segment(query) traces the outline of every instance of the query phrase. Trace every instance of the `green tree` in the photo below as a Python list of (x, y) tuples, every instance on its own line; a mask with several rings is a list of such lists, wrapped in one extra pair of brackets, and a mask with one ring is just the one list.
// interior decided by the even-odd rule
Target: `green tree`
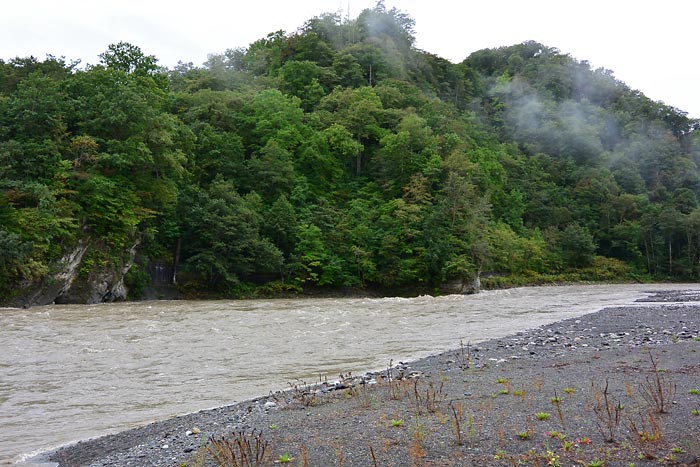
[[(320, 120), (330, 126), (335, 123), (343, 126), (356, 138), (358, 145), (362, 145), (365, 150), (369, 144), (378, 142), (383, 133), (381, 122), (383, 115), (382, 102), (370, 86), (356, 89), (341, 89), (337, 88), (324, 98), (319, 105)], [(355, 173), (360, 176), (363, 166), (363, 151), (358, 151), (355, 158)]]
[(257, 193), (270, 203), (281, 195), (287, 195), (291, 192), (295, 175), (291, 154), (286, 150), (275, 140), (271, 139), (261, 151), (246, 162), (247, 176), (244, 184), (248, 191), (253, 191)]
[(283, 259), (282, 254), (268, 239), (260, 235), (263, 218), (258, 210), (261, 204), (259, 197), (252, 195), (241, 197), (233, 185), (222, 178), (218, 178), (212, 184), (207, 192), (191, 191), (181, 201), (182, 256), (186, 270), (194, 277), (194, 281), (202, 280), (210, 287), (222, 293), (232, 293), (242, 281), (252, 279), (259, 274), (278, 274)]
[(244, 120), (246, 136), (250, 139), (246, 142), (250, 152), (255, 152), (266, 145), (270, 139), (275, 139), (282, 148), (288, 151), (293, 151), (304, 141), (307, 131), (303, 121), (304, 115), (299, 98), (295, 97), (287, 97), (277, 90), (266, 90), (256, 94), (243, 110), (246, 115)]
[(313, 109), (332, 86), (336, 80), (335, 75), (311, 61), (302, 61), (292, 60), (286, 62), (281, 68), (279, 72), (281, 80), (281, 89), (287, 93), (297, 97), (301, 100), (302, 108), (307, 112)]
[(576, 223), (572, 223), (566, 227), (563, 231), (561, 231), (557, 240), (557, 244), (560, 249), (561, 255), (567, 265), (571, 267), (584, 267), (592, 264), (596, 250), (596, 246), (594, 242), (593, 237), (587, 228), (583, 227)]

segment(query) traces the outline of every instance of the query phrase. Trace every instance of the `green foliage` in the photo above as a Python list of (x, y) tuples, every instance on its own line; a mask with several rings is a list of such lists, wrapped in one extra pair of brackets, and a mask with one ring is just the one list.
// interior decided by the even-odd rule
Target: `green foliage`
[[(482, 274), (485, 287), (544, 282), (666, 278), (694, 280), (700, 277), (700, 124), (681, 111), (653, 101), (616, 80), (609, 70), (598, 69), (535, 41), (474, 53), (459, 65), (414, 48), (414, 21), (405, 13), (379, 3), (353, 19), (327, 13), (311, 19), (292, 35), (277, 31), (247, 46), (212, 55), (202, 68), (182, 63), (172, 70), (159, 68), (156, 58), (125, 42), (109, 45), (98, 64), (81, 69), (56, 57), (0, 60), (0, 292), (6, 294), (20, 283), (41, 281), (80, 240), (96, 239), (106, 246), (105, 261), (113, 263), (135, 243), (155, 261), (179, 261), (179, 284), (196, 294), (285, 293), (306, 287), (377, 287), (386, 291), (433, 290), (448, 281), (470, 282)], [(126, 279), (133, 297), (146, 286), (145, 263), (132, 267)], [(98, 267), (86, 256), (83, 270)]]
[(563, 231), (559, 232), (555, 235), (555, 243), (560, 250), (560, 255), (567, 266), (574, 267), (588, 266), (592, 263), (596, 249), (591, 233), (585, 228), (576, 223), (571, 223)]
[(124, 283), (128, 290), (128, 299), (137, 300), (143, 298), (145, 290), (149, 284), (150, 280), (150, 277), (147, 270), (142, 266), (138, 264), (134, 264), (124, 276)]
[(206, 191), (196, 190), (182, 197), (180, 209), (180, 216), (182, 220), (182, 255), (187, 271), (205, 280), (212, 288), (222, 292), (230, 291), (237, 286), (242, 279), (254, 279), (257, 274), (273, 274), (281, 267), (282, 255), (269, 239), (260, 235), (262, 220), (262, 201), (258, 195), (252, 194), (242, 197), (231, 183), (222, 178), (217, 178)]

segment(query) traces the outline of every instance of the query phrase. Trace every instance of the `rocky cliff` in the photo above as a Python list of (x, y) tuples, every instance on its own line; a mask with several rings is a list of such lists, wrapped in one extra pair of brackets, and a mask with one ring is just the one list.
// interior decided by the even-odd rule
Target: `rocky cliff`
[(113, 256), (114, 250), (110, 250), (102, 243), (85, 239), (80, 241), (54, 264), (51, 271), (41, 281), (25, 284), (16, 296), (8, 300), (0, 300), (0, 305), (24, 307), (61, 303), (91, 304), (112, 301), (125, 300), (129, 294), (124, 282), (125, 276), (133, 265), (140, 241), (134, 241), (129, 249), (121, 252), (118, 257), (108, 256), (107, 251)]

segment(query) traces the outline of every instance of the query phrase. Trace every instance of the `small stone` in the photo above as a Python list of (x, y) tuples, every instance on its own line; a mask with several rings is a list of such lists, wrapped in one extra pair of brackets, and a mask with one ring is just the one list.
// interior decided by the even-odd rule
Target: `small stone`
[(274, 402), (272, 401), (268, 401), (264, 404), (264, 408), (267, 409), (273, 408), (277, 406), (278, 405)]
[(160, 447), (163, 449), (169, 449), (169, 445), (168, 444), (164, 444)]

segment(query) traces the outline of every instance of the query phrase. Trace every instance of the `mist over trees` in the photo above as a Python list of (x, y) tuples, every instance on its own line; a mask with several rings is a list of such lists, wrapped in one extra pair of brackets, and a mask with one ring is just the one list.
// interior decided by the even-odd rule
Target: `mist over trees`
[(74, 263), (78, 282), (108, 269), (125, 271), (130, 297), (137, 299), (149, 282), (148, 266), (153, 263), (175, 265), (178, 285), (187, 296), (238, 296), (316, 288), (366, 287), (393, 293), (431, 292), (448, 283), (470, 283), (479, 275), (487, 286), (565, 280), (667, 279), (696, 281), (700, 274), (700, 129), (683, 111), (649, 99), (616, 79), (610, 70), (596, 69), (554, 48), (534, 42), (478, 51), (458, 65), (414, 47), (414, 23), (408, 14), (379, 4), (351, 20), (331, 13), (312, 18), (295, 32), (273, 32), (248, 46), (211, 55), (202, 67), (187, 62), (166, 70), (132, 43), (110, 44), (98, 64), (84, 66), (51, 56), (42, 61), (32, 57), (0, 61), (0, 297), (12, 297), (54, 280), (63, 263)]

